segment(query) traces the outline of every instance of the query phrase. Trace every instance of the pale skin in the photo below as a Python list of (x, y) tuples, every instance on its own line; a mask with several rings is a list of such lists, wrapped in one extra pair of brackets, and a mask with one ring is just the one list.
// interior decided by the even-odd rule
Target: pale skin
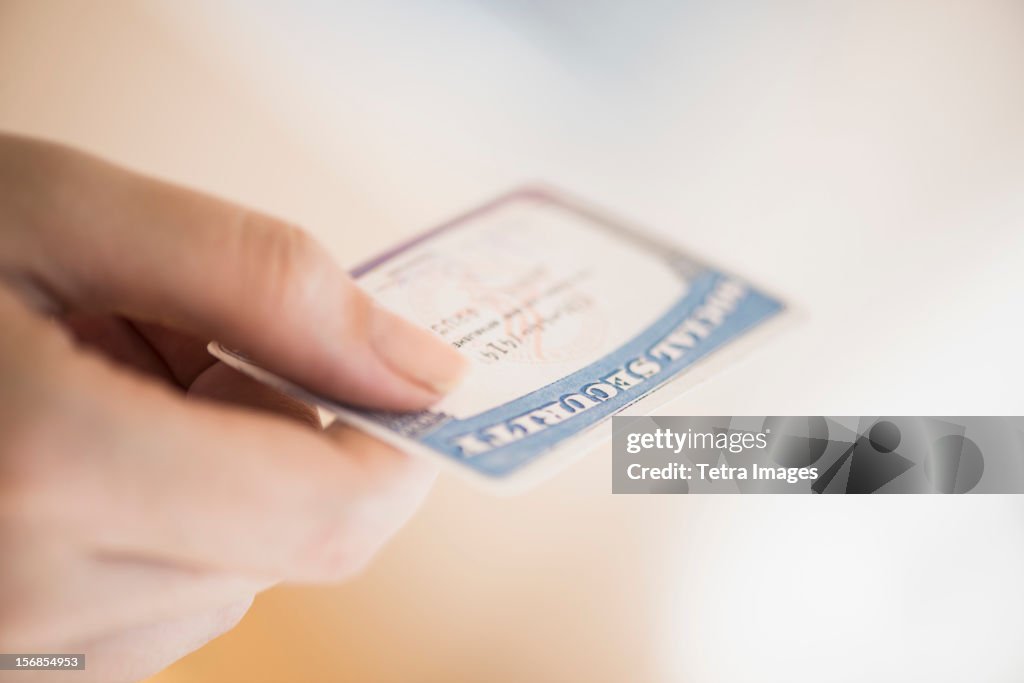
[[(359, 571), (420, 504), (434, 478), (433, 468), (350, 428), (335, 424), (324, 430), (312, 409), (247, 379), (209, 356), (204, 347), (211, 338), (243, 350), (260, 364), (318, 392), (352, 403), (395, 410), (426, 408), (457, 383), (465, 367), (460, 355), (432, 335), (374, 305), (315, 241), (293, 226), (215, 198), (138, 175), (64, 147), (0, 133), (0, 652), (86, 652), (88, 667), (74, 681), (133, 681), (151, 674), (229, 629), (244, 615), (256, 593), (280, 581), (339, 581)], [(0, 680), (54, 680), (54, 673), (0, 672)]]

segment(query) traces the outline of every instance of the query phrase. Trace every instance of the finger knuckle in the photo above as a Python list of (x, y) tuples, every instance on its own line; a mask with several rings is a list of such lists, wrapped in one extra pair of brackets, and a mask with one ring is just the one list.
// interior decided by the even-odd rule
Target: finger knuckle
[(335, 294), (343, 275), (326, 250), (306, 232), (299, 228), (252, 212), (245, 212), (241, 220), (240, 238), (243, 264), (249, 269), (243, 281), (258, 294), (257, 305), (269, 306), (277, 313), (294, 311), (301, 315), (307, 313), (323, 301), (325, 293)]
[(345, 510), (318, 525), (298, 547), (296, 565), (300, 577), (309, 580), (338, 582), (352, 579), (363, 572), (369, 565), (382, 543), (381, 535), (374, 527), (376, 526), (360, 508), (364, 503), (354, 504), (350, 501)]

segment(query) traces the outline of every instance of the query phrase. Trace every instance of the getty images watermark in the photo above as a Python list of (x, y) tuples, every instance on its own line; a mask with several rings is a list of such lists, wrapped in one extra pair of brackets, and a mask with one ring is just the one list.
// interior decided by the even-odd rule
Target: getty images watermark
[(718, 417), (614, 417), (613, 422), (613, 493), (1024, 493), (1024, 417), (807, 417), (722, 416)]

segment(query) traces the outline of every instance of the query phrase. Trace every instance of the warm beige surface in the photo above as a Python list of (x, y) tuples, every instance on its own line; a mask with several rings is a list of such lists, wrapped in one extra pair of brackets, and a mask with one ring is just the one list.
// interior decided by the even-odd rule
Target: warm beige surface
[[(259, 92), (259, 78), (237, 78), (239, 52), (218, 56), (218, 24), (196, 34), (170, 15), (206, 22), (198, 4), (1, 1), (0, 6), (0, 127), (69, 141), (134, 166), (256, 205), (309, 226), (348, 264), (458, 209), (510, 178), (556, 174), (551, 180), (600, 192), (606, 186), (612, 203), (644, 218), (713, 226), (676, 236), (761, 277), (807, 308), (811, 322), (790, 340), (793, 350), (772, 349), (678, 401), (668, 412), (810, 412), (892, 410), (1020, 410), (1019, 392), (1004, 380), (1022, 368), (1006, 337), (1003, 303), (1019, 299), (1020, 213), (1016, 213), (1021, 99), (1008, 93), (1020, 75), (990, 73), (987, 63), (1004, 64), (1005, 22), (964, 11), (930, 27), (948, 39), (993, 30), (992, 52), (981, 51), (973, 90), (975, 106), (944, 102), (963, 153), (955, 160), (925, 156), (926, 141), (889, 128), (885, 106), (853, 111), (826, 73), (814, 145), (779, 151), (812, 118), (787, 120), (770, 98), (758, 118), (742, 119), (736, 92), (711, 89), (703, 114), (711, 135), (665, 138), (681, 153), (726, 161), (673, 175), (639, 157), (627, 162), (618, 185), (613, 171), (586, 176), (606, 159), (598, 147), (561, 165), (540, 135), (533, 149), (524, 130), (462, 170), (366, 135), (359, 110), (335, 119), (333, 144), (318, 146), (317, 117), (285, 117), (287, 91)], [(444, 477), (425, 508), (362, 579), (340, 587), (278, 588), (262, 596), (238, 629), (154, 678), (154, 683), (237, 681), (738, 681), (763, 672), (769, 680), (817, 681), (823, 671), (850, 681), (872, 675), (871, 660), (849, 654), (853, 643), (866, 642), (897, 680), (1004, 680), (1024, 667), (1016, 644), (1023, 625), (1021, 500), (994, 498), (953, 505), (940, 499), (856, 501), (738, 498), (610, 497), (608, 449), (604, 447), (546, 486), (515, 499), (493, 499)], [(935, 276), (940, 297), (919, 283), (909, 289), (902, 306), (886, 306), (899, 257), (937, 225), (948, 229), (942, 242), (923, 243), (924, 262), (957, 260), (958, 268)], [(893, 35), (874, 31), (868, 15), (849, 19), (848, 34), (870, 36), (843, 60), (819, 46), (846, 83), (882, 72)], [(977, 337), (943, 316), (950, 306), (996, 333), (984, 360), (958, 370), (952, 360), (977, 356)], [(911, 9), (898, 16), (925, 61), (939, 58), (941, 47), (914, 33)], [(881, 233), (892, 250), (859, 286), (855, 279)], [(786, 255), (826, 250), (844, 257), (820, 265)], [(714, 127), (714, 101), (726, 102), (737, 119)], [(883, 79), (876, 97), (902, 97), (906, 93)], [(692, 214), (676, 196), (697, 184)], [(843, 136), (854, 120), (864, 122), (863, 140)], [(474, 148), (463, 140), (455, 158), (468, 165)], [(446, 131), (425, 144), (434, 150), (458, 132)], [(848, 163), (830, 166), (821, 161), (830, 154), (844, 154)], [(750, 66), (740, 56), (722, 78)], [(963, 399), (942, 404), (942, 386)], [(761, 236), (767, 224), (787, 246)], [(991, 250), (976, 247), (972, 235), (984, 235)], [(927, 274), (926, 264), (912, 263), (907, 272)], [(930, 187), (913, 182), (931, 168)], [(844, 311), (830, 310), (828, 297), (841, 301)], [(924, 97), (943, 87), (924, 83)], [(870, 157), (891, 147), (892, 159)], [(725, 130), (745, 144), (730, 146)]]
[[(143, 2), (10, 2), (0, 3), (0, 123), (5, 129), (65, 141), (148, 172), (219, 193), (286, 216), (311, 227), (334, 223), (340, 217), (377, 228), (373, 207), (348, 190), (310, 150), (301, 146), (282, 126), (265, 114), (237, 83), (196, 56), (184, 37), (176, 34)], [(349, 237), (357, 241), (362, 231), (352, 230)]]

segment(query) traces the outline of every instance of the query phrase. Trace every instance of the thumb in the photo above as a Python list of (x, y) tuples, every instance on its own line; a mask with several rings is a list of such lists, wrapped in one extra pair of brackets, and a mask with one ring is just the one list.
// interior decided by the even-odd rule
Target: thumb
[(0, 134), (0, 269), (46, 290), (65, 307), (114, 313), (170, 326), (241, 349), (254, 361), (319, 393), (372, 407), (397, 410), (421, 408), (433, 402), (456, 383), (466, 363), (460, 354), (431, 333), (376, 305), (310, 236), (293, 226), (216, 198), (134, 174), (84, 154), (50, 144)]

